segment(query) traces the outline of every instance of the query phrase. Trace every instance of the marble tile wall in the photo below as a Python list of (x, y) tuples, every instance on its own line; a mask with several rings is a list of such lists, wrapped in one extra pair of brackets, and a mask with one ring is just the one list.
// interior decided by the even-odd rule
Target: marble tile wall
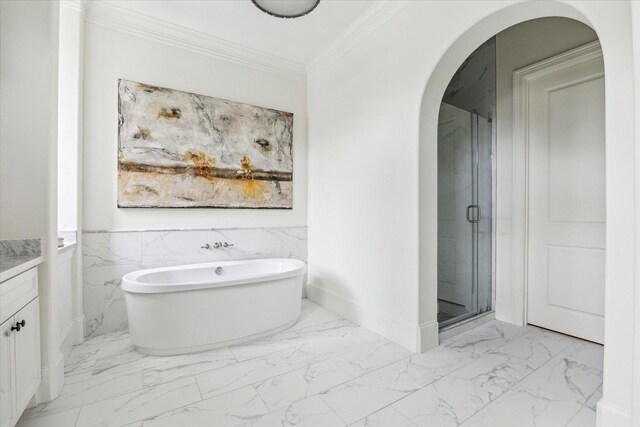
[[(116, 331), (128, 329), (124, 294), (120, 287), (121, 279), (124, 274), (140, 269), (215, 261), (281, 257), (299, 259), (307, 262), (307, 227), (284, 227), (282, 228), (256, 228), (234, 229), (112, 232), (83, 232), (83, 275), (85, 326), (85, 337), (92, 337)], [(227, 242), (234, 245), (218, 249), (213, 247), (215, 242)], [(207, 243), (212, 246), (209, 250), (201, 247)]]

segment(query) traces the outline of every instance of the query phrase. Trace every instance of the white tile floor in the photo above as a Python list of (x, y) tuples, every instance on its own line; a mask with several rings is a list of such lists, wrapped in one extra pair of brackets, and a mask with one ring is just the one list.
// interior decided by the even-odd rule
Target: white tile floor
[(423, 354), (415, 354), (304, 299), (300, 321), (289, 330), (261, 340), (208, 352), (174, 357), (147, 357), (132, 349), (126, 332), (98, 337), (74, 348), (66, 366), (65, 385), (60, 398), (27, 411), (19, 422), (18, 427), (149, 426), (189, 427), (208, 426), (442, 426), (545, 426), (587, 427), (595, 424), (595, 406), (602, 392), (602, 346), (532, 327), (521, 328), (494, 321), (445, 341), (441, 346)]

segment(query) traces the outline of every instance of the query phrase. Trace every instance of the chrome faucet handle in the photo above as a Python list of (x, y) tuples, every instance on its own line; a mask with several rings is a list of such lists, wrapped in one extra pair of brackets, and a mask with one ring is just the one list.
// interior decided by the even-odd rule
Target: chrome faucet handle
[(211, 245), (210, 247), (210, 244), (206, 243), (208, 244), (206, 244), (200, 247), (203, 249), (210, 249)]

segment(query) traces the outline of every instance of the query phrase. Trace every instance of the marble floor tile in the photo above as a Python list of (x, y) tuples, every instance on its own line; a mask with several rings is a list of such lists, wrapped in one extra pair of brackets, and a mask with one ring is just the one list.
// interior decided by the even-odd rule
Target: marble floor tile
[(348, 381), (353, 377), (334, 362), (327, 360), (274, 377), (261, 383), (256, 386), (258, 392), (267, 406), (272, 411), (281, 407), (288, 406), (294, 402), (317, 394), (330, 388)]
[(531, 326), (520, 327), (508, 324), (504, 322), (494, 320), (485, 324), (444, 341), (441, 345), (449, 348), (476, 354), (481, 354), (490, 350), (501, 346), (533, 330)]
[(328, 358), (337, 356), (356, 349), (363, 345), (370, 344), (382, 341), (387, 342), (389, 341), (372, 332), (360, 327), (346, 328), (339, 327), (339, 328), (328, 329), (322, 332), (318, 331), (310, 334), (302, 335), (306, 342), (299, 348), (303, 351), (311, 354), (324, 355)]
[(524, 380), (525, 384), (552, 394), (562, 399), (574, 401), (580, 404), (584, 404), (602, 383), (602, 366), (596, 367), (582, 363), (575, 358), (589, 362), (593, 361), (592, 355), (581, 355), (574, 352), (575, 346), (570, 347), (556, 356), (544, 365), (535, 371)]
[(76, 382), (80, 382), (89, 379), (93, 372), (95, 365), (97, 362), (96, 358), (91, 360), (80, 361), (73, 363), (67, 363), (64, 368), (65, 384), (72, 384)]
[(589, 407), (584, 404), (575, 416), (566, 424), (566, 427), (596, 427), (596, 411)]
[(561, 334), (541, 329), (536, 329), (500, 347), (490, 350), (491, 354), (502, 354), (510, 357), (515, 361), (519, 361), (532, 370), (537, 369), (573, 343), (575, 339)]
[(515, 426), (522, 427), (558, 427), (565, 426), (576, 414), (582, 406), (572, 401), (563, 399), (541, 390), (523, 384), (519, 384), (507, 393), (463, 423), (462, 427), (511, 427)]
[(253, 386), (248, 386), (227, 393), (192, 404), (143, 420), (141, 425), (145, 427), (170, 427), (187, 426), (191, 427), (230, 426), (238, 426), (248, 424), (269, 412), (266, 406)]
[(584, 405), (590, 408), (595, 412), (596, 410), (597, 405), (598, 401), (602, 398), (602, 391), (603, 387), (601, 384), (587, 401)]
[(351, 330), (357, 328), (357, 326), (348, 320), (340, 318), (334, 318), (331, 316), (327, 321), (320, 321), (316, 318), (311, 318), (306, 321), (300, 322), (293, 326), (293, 328), (301, 337), (305, 337), (308, 339), (315, 337), (332, 336), (336, 336), (343, 333), (347, 333)]
[(160, 384), (184, 377), (200, 374), (237, 363), (236, 359), (228, 348), (224, 348), (200, 353), (182, 355), (168, 358), (166, 357), (156, 357), (149, 366), (143, 369), (143, 385), (148, 386)]
[(80, 407), (73, 409), (38, 417), (31, 417), (31, 418), (23, 416), (17, 423), (18, 427), (74, 427), (79, 415)]
[(333, 361), (354, 377), (366, 374), (371, 371), (410, 356), (412, 353), (399, 345), (385, 340), (381, 340), (373, 343), (363, 345), (354, 350), (348, 352), (331, 359)]
[(37, 406), (25, 412), (24, 416), (28, 418), (40, 416), (92, 404), (119, 395), (142, 389), (142, 372), (132, 372), (127, 374), (114, 376), (108, 375), (100, 375), (92, 376), (85, 381), (64, 385), (61, 393), (56, 399)]
[(320, 324), (337, 321), (346, 321), (338, 315), (328, 310), (324, 309), (320, 306), (312, 302), (305, 303), (304, 301), (310, 301), (304, 298), (302, 306), (301, 313), (295, 325), (291, 329), (295, 331), (301, 329), (308, 327), (314, 324)]
[(200, 401), (201, 397), (195, 379), (191, 377), (153, 387), (147, 388), (131, 393), (121, 394), (115, 397), (88, 405), (82, 407), (75, 427), (96, 426), (121, 426), (135, 421), (142, 420), (152, 415)]
[(412, 354), (395, 343), (350, 322), (308, 300), (303, 300), (301, 314), (297, 323), (286, 331), (248, 343), (189, 355), (161, 357), (143, 355), (133, 348), (126, 331), (93, 337), (72, 350), (65, 365), (65, 386), (57, 399), (27, 410), (17, 427), (152, 426), (190, 427), (229, 426), (301, 426), (326, 427), (347, 425), (398, 427), (422, 425), (437, 426), (551, 426), (588, 427), (594, 425), (596, 405), (602, 394), (602, 346), (530, 326), (522, 328), (495, 321), (470, 330), (443, 342), (441, 346), (420, 354)]
[(387, 407), (366, 417), (351, 425), (353, 427), (415, 427), (415, 425), (391, 406), (387, 406)]
[(602, 370), (603, 366), (604, 347), (602, 345), (573, 338), (573, 343), (566, 349), (562, 353), (563, 356), (569, 359), (580, 363), (584, 365), (596, 368)]
[(274, 355), (269, 355), (264, 357), (253, 359), (210, 371), (196, 376), (203, 398), (208, 398), (249, 385), (259, 383), (265, 380), (293, 370), (280, 356)]
[(346, 425), (344, 421), (321, 399), (317, 395), (298, 401), (288, 406), (272, 412), (256, 419), (247, 422), (242, 426), (251, 427), (342, 427)]
[(418, 426), (457, 426), (478, 411), (517, 384), (529, 371), (522, 370), (521, 366), (513, 367), (509, 356), (490, 354), (486, 354), (478, 359), (405, 398), (393, 404), (392, 406)]
[(235, 345), (229, 348), (238, 361), (243, 361), (277, 352), (283, 350), (298, 347), (304, 343), (304, 339), (294, 331), (288, 330), (264, 338), (260, 338), (243, 344)]
[(426, 352), (415, 354), (405, 361), (413, 376), (414, 380), (418, 381), (423, 387), (447, 375), (476, 360), (478, 356), (471, 354), (450, 349), (446, 347), (437, 347)]
[(387, 366), (350, 381), (342, 385), (333, 388), (321, 394), (322, 399), (349, 425), (420, 389), (422, 385), (414, 379), (415, 375), (411, 370), (411, 366), (404, 360)]
[(108, 340), (102, 339), (101, 342), (94, 344), (85, 344), (73, 347), (68, 359), (64, 364), (70, 364), (85, 361), (99, 359), (107, 357), (114, 357), (120, 354), (135, 351), (130, 341), (127, 334), (118, 339)]
[(322, 352), (315, 352), (313, 348), (310, 348), (304, 344), (302, 345), (275, 353), (294, 369), (321, 362), (328, 359), (333, 354)]

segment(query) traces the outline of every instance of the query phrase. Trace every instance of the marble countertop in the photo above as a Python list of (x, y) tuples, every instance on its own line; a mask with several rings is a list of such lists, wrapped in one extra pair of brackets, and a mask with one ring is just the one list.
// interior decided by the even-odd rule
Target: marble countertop
[(42, 255), (34, 254), (30, 255), (9, 257), (4, 257), (0, 258), (0, 282), (3, 282), (12, 278), (38, 265), (44, 261), (44, 257)]

